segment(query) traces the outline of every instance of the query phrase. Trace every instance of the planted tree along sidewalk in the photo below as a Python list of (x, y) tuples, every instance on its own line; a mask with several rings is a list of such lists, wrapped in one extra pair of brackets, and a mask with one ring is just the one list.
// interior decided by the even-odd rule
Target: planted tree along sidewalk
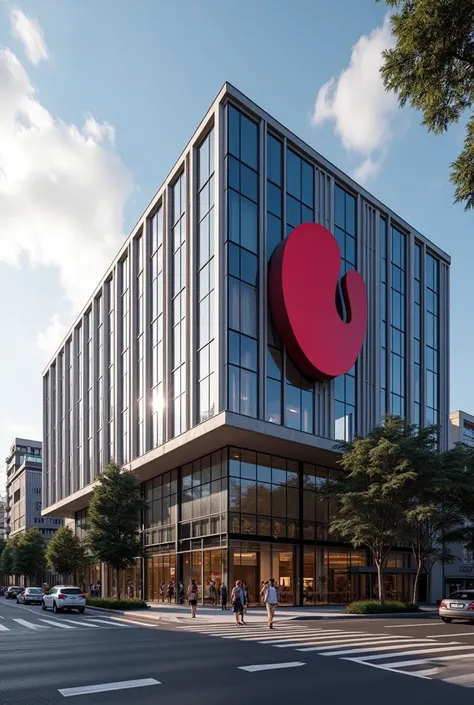
[(140, 531), (142, 510), (147, 506), (141, 495), (140, 485), (134, 474), (130, 471), (122, 471), (116, 463), (110, 463), (98, 478), (89, 507), (88, 518), (88, 531), (87, 542), (92, 554), (101, 562), (109, 564), (114, 570), (116, 578), (117, 592), (117, 598), (120, 598), (120, 582), (119, 575), (121, 570), (133, 565), (141, 553), (141, 540)]
[(29, 529), (18, 535), (18, 538), (13, 548), (13, 574), (26, 576), (30, 581), (43, 572), (45, 568), (45, 543), (42, 533), (37, 529)]
[(345, 471), (339, 479), (328, 483), (327, 494), (337, 503), (338, 511), (330, 529), (336, 531), (356, 547), (366, 546), (370, 550), (378, 577), (379, 601), (384, 602), (383, 571), (390, 551), (397, 547), (411, 548), (416, 566), (412, 599), (417, 604), (420, 577), (423, 572), (431, 573), (435, 561), (450, 562), (453, 558), (448, 541), (456, 536), (454, 531), (474, 517), (473, 501), (474, 493), (474, 450), (459, 446), (443, 453), (437, 451), (437, 428), (432, 426), (420, 430), (401, 418), (387, 415), (382, 425), (375, 428), (364, 438), (355, 438), (352, 442), (339, 444), (343, 454), (340, 463)]
[(79, 538), (67, 527), (61, 527), (56, 532), (46, 548), (46, 559), (48, 567), (55, 573), (60, 574), (65, 581), (69, 576), (73, 576), (73, 582), (77, 584), (77, 572), (83, 568), (87, 561), (85, 550)]

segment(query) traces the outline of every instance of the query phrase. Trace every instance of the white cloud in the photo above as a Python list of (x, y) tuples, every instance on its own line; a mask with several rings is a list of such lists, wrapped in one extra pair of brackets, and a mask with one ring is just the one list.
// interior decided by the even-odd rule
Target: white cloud
[(70, 327), (72, 321), (74, 317), (75, 311), (65, 314), (54, 313), (46, 329), (38, 334), (37, 340), (37, 344), (40, 350), (44, 352), (47, 359), (51, 358), (66, 335)]
[(49, 328), (39, 337), (38, 344), (50, 354), (60, 341), (73, 316), (84, 304), (123, 242), (122, 233), (123, 209), (133, 187), (131, 176), (113, 149), (114, 130), (108, 123), (100, 123), (89, 115), (81, 128), (56, 118), (41, 104), (22, 64), (10, 50), (4, 48), (0, 53), (0, 209), (0, 260), (18, 268), (26, 257), (31, 265), (56, 270), (71, 315), (53, 316)]
[(390, 18), (387, 14), (382, 25), (374, 30), (368, 35), (362, 35), (353, 47), (349, 64), (337, 78), (332, 78), (321, 87), (317, 96), (312, 121), (313, 126), (319, 126), (327, 122), (332, 122), (336, 133), (347, 151), (359, 158), (363, 157), (363, 161), (355, 171), (355, 177), (365, 181), (376, 176), (391, 139), (393, 118), (397, 110), (397, 98), (393, 93), (385, 91), (380, 74), (380, 68), (382, 64), (382, 51), (393, 46), (394, 41), (391, 32)]
[(42, 61), (47, 60), (49, 56), (42, 29), (39, 24), (35, 19), (29, 18), (18, 8), (12, 8), (10, 15), (12, 35), (23, 43), (26, 55), (31, 62), (36, 65)]

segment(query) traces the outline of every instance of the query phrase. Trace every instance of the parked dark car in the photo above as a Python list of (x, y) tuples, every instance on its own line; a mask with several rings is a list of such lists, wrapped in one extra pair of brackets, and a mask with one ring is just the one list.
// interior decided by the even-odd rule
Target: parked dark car
[(5, 594), (6, 599), (14, 599), (18, 596), (17, 595), (24, 591), (24, 588), (19, 586), (10, 586), (7, 590)]

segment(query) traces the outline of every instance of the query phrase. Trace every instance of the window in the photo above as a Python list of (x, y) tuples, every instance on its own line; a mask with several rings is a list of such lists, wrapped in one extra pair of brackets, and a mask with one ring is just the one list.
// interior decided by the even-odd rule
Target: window
[(299, 527), (299, 488), (300, 484), (298, 462), (237, 448), (229, 448), (229, 510), (231, 514), (231, 533), (279, 537), (298, 538), (300, 534)]
[(42, 503), (39, 501), (37, 501), (36, 504), (36, 509), (37, 511), (41, 511), (42, 507)]
[(387, 382), (387, 222), (384, 218), (380, 218), (380, 249), (381, 267), (380, 276), (381, 280), (380, 301), (380, 327), (381, 345), (380, 368), (381, 392), (380, 405), (382, 418), (388, 410), (387, 403), (387, 391), (388, 387)]
[(228, 406), (230, 410), (244, 415), (256, 417), (258, 406), (257, 384), (258, 368), (257, 336), (258, 320), (257, 308), (258, 294), (258, 125), (230, 104), (228, 110), (228, 152), (226, 156), (228, 225), (226, 249), (227, 253), (227, 275), (229, 318), (227, 371), (228, 377)]
[(398, 229), (392, 226), (391, 231), (390, 271), (391, 275), (390, 302), (391, 312), (389, 345), (390, 355), (390, 402), (389, 409), (391, 414), (404, 417), (406, 413), (405, 404), (405, 364), (406, 358), (405, 354), (406, 344), (405, 336), (406, 328), (406, 303), (405, 288), (406, 266), (406, 238)]
[(120, 305), (121, 317), (120, 344), (119, 349), (121, 373), (121, 379), (119, 385), (120, 413), (121, 451), (121, 459), (122, 463), (127, 463), (130, 459), (130, 420), (129, 416), (130, 410), (130, 261), (128, 256), (119, 263), (120, 275)]
[(414, 383), (413, 388), (414, 416), (413, 421), (417, 426), (421, 426), (422, 422), (421, 407), (421, 376), (420, 372), (421, 366), (421, 308), (422, 302), (421, 298), (422, 258), (422, 248), (419, 243), (415, 243), (414, 252), (414, 307), (413, 311), (414, 327), (414, 356), (413, 367)]
[(171, 366), (172, 370), (171, 388), (172, 392), (172, 435), (176, 436), (186, 431), (186, 348), (187, 344), (186, 333), (186, 269), (187, 265), (186, 246), (186, 178), (184, 171), (172, 188), (172, 231), (171, 235), (172, 267), (171, 277), (172, 281), (172, 362)]
[[(114, 436), (115, 410), (114, 358), (115, 352), (114, 300), (114, 280), (110, 279), (105, 284), (105, 314), (107, 322), (108, 340), (108, 344), (105, 349), (104, 378), (104, 383), (107, 387), (107, 392), (108, 402), (104, 411), (105, 415), (105, 431), (106, 438), (105, 443), (106, 447), (105, 452), (107, 462), (111, 462), (115, 459)], [(99, 465), (99, 473), (103, 467)]]
[(439, 261), (427, 252), (425, 260), (425, 373), (425, 421), (426, 425), (439, 424)]
[(137, 414), (137, 442), (134, 451), (134, 455), (141, 455), (145, 453), (145, 401), (146, 397), (145, 390), (145, 317), (145, 278), (144, 269), (145, 243), (143, 235), (140, 233), (133, 241), (136, 282), (135, 318), (137, 342), (134, 350), (136, 357), (136, 364), (135, 395)]
[(226, 528), (224, 514), (227, 509), (227, 479), (222, 476), (221, 450), (211, 455), (205, 456), (181, 468), (181, 488), (182, 504), (180, 534), (181, 541), (208, 535), (224, 532)]
[(198, 262), (197, 266), (198, 286), (198, 306), (199, 330), (197, 346), (198, 350), (198, 388), (197, 403), (198, 407), (197, 422), (202, 422), (214, 415), (215, 411), (214, 382), (215, 378), (214, 359), (214, 342), (216, 327), (214, 311), (214, 269), (215, 265), (214, 252), (214, 133), (212, 129), (198, 150), (199, 181), (198, 210)]
[[(341, 278), (350, 270), (356, 267), (356, 198), (336, 184), (335, 189), (335, 236), (341, 250)], [(348, 373), (339, 377), (334, 380), (335, 438), (342, 440), (350, 441), (356, 431), (356, 384), (357, 362)], [(340, 314), (345, 321), (346, 315), (340, 279), (338, 283), (338, 303)]]
[(145, 498), (147, 502), (144, 519), (145, 531), (145, 541), (147, 545), (158, 543), (168, 543), (175, 540), (176, 534), (178, 483), (178, 470), (173, 470), (149, 481), (144, 484)]
[(151, 379), (152, 449), (162, 444), (164, 439), (163, 432), (164, 418), (163, 379), (163, 260), (163, 214), (161, 205), (151, 219), (150, 225), (151, 237), (151, 265), (150, 269), (151, 295)]

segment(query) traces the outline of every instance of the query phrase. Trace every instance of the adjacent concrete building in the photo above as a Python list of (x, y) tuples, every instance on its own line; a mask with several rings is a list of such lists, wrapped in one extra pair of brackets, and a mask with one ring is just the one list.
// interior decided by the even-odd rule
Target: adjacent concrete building
[(15, 438), (5, 461), (6, 465), (6, 534), (11, 536), (31, 528), (39, 529), (47, 542), (51, 538), (54, 532), (63, 521), (57, 518), (42, 516), (42, 442), (20, 438)]
[[(354, 550), (328, 531), (332, 508), (321, 496), (321, 485), (338, 471), (335, 441), (367, 433), (387, 411), (405, 416), (417, 424), (441, 423), (441, 446), (448, 445), (449, 351), (449, 256), (231, 85), (225, 84), (176, 164), (128, 238), (43, 374), (44, 420), (43, 516), (73, 519), (79, 536), (87, 530), (87, 509), (95, 479), (109, 459), (134, 468), (149, 504), (143, 519), (144, 560), (122, 578), (150, 599), (158, 599), (160, 582), (196, 579), (204, 601), (209, 583), (248, 581), (251, 601), (257, 601), (260, 582), (271, 575), (278, 580), (286, 604), (336, 603), (374, 595), (376, 573), (366, 550)], [(307, 297), (299, 291), (298, 303), (306, 309), (311, 351), (326, 353), (326, 367), (302, 364), (311, 356), (295, 333), (295, 311), (282, 324), (269, 283), (269, 265), (274, 285), (286, 307), (284, 263), (292, 250), (306, 277)], [(414, 569), (410, 552), (401, 550), (390, 555), (385, 574), (387, 596), (409, 598)], [(313, 320), (314, 287), (320, 287), (326, 275), (317, 254), (330, 259), (333, 280), (321, 319)], [(344, 352), (358, 313), (360, 344), (351, 362), (334, 372), (330, 361)], [(102, 566), (103, 594), (114, 591), (111, 573)], [(308, 268), (300, 241), (310, 248), (315, 275)], [(297, 267), (293, 269), (290, 285), (301, 289)], [(331, 336), (321, 323), (331, 308)], [(353, 308), (355, 289), (363, 292)]]
[(6, 510), (7, 504), (6, 495), (0, 495), (0, 542), (6, 539), (7, 535), (6, 528)]

